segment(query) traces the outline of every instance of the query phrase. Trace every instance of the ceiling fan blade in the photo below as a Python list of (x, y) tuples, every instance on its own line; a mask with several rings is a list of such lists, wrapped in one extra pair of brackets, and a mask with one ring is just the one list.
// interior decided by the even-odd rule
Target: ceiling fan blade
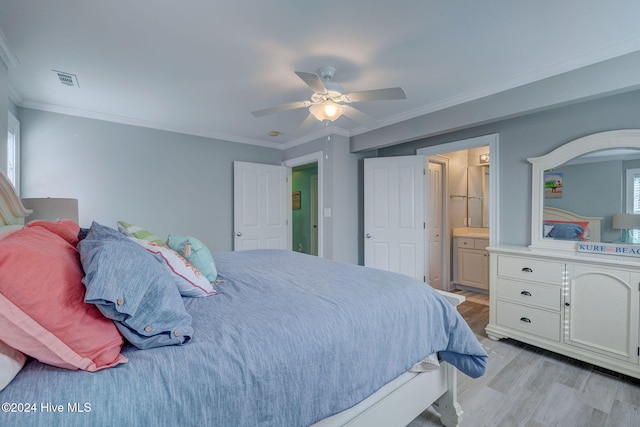
[(298, 127), (297, 132), (305, 132), (311, 129), (318, 121), (312, 114), (308, 114), (307, 118), (304, 120), (302, 124)]
[(389, 88), (354, 92), (344, 95), (349, 101), (346, 102), (359, 102), (379, 100), (385, 100), (406, 99), (406, 94), (403, 88), (399, 87), (395, 88)]
[(342, 114), (347, 117), (369, 128), (376, 128), (380, 125), (378, 121), (372, 117), (365, 113), (349, 105), (342, 104)]
[(295, 73), (316, 93), (326, 93), (327, 90), (321, 78), (317, 74), (313, 73), (296, 71)]
[(272, 107), (260, 110), (254, 111), (251, 114), (255, 117), (260, 117), (271, 114), (300, 108), (308, 107), (311, 104), (307, 101), (296, 101), (298, 102), (293, 102)]

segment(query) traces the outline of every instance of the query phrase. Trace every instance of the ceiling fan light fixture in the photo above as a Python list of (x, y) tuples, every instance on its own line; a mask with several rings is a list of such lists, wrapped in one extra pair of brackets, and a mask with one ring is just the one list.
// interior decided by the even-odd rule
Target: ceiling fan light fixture
[(334, 121), (339, 118), (342, 114), (342, 105), (336, 103), (330, 100), (326, 100), (326, 101), (316, 104), (309, 107), (309, 111), (317, 120), (322, 121), (328, 120), (329, 121)]

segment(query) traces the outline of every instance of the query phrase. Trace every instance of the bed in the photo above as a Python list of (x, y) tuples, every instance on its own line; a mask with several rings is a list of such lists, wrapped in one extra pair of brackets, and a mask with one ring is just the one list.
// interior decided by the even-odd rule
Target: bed
[(601, 227), (602, 217), (587, 217), (570, 211), (557, 208), (548, 207), (544, 207), (543, 214), (543, 236), (546, 238), (552, 238), (562, 240), (578, 240), (585, 241), (600, 242)]
[[(458, 425), (463, 414), (456, 397), (456, 369), (474, 378), (484, 374), (487, 354), (448, 298), (420, 282), (401, 275), (333, 261), (289, 251), (265, 250), (212, 253), (217, 275), (210, 288), (189, 288), (198, 295), (185, 296), (164, 255), (116, 229), (95, 222), (87, 230), (68, 220), (22, 222), (27, 213), (4, 176), (0, 177), (0, 218), (4, 224), (0, 238), (0, 338), (5, 346), (4, 357), (25, 362), (0, 392), (0, 424), (27, 426), (55, 425), (84, 426), (141, 425), (170, 426), (404, 426), (432, 404), (444, 425)], [(63, 313), (71, 305), (84, 311), (82, 318)], [(65, 259), (48, 268), (48, 257)], [(28, 304), (19, 302), (28, 288)], [(25, 274), (14, 274), (17, 267)]]

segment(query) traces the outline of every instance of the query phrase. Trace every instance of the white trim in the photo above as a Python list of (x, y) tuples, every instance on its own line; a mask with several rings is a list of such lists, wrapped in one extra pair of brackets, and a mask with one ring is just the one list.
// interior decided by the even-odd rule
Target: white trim
[[(453, 289), (453, 282), (451, 274), (451, 256), (443, 256), (451, 253), (451, 246), (449, 209), (450, 200), (449, 195), (449, 158), (439, 155), (433, 155), (431, 156), (425, 156), (427, 165), (427, 169), (430, 163), (442, 165), (443, 170), (442, 178), (443, 177), (441, 201), (442, 215), (442, 235), (443, 233), (442, 244), (443, 252), (441, 269), (442, 267), (443, 282), (442, 286), (444, 291), (448, 291)], [(425, 233), (425, 240), (429, 240), (428, 233)], [(425, 246), (428, 254), (428, 241)], [(425, 265), (429, 265), (427, 259)], [(425, 213), (427, 209), (425, 205)]]
[(0, 56), (4, 61), (8, 67), (14, 67), (18, 66), (20, 62), (17, 57), (13, 52), (10, 47), (7, 39), (4, 33), (0, 27)]
[(20, 189), (21, 160), (20, 156), (21, 152), (20, 148), (21, 146), (20, 127), (20, 123), (16, 117), (8, 110), (8, 130), (13, 130), (15, 142), (15, 188), (16, 192), (19, 196), (21, 192)]
[(631, 168), (626, 170), (625, 195), (625, 205), (626, 213), (634, 213), (634, 176), (640, 176), (640, 168)]
[(490, 189), (490, 208), (489, 219), (490, 247), (499, 244), (499, 209), (498, 211), (500, 193), (498, 188), (500, 164), (499, 159), (499, 134), (496, 133), (437, 145), (421, 148), (416, 151), (416, 154), (430, 156), (450, 152), (457, 151), (489, 145), (489, 151), (491, 160)]
[[(44, 103), (31, 101), (22, 99), (19, 94), (14, 91), (10, 94), (12, 99), (17, 105), (21, 107), (67, 115), (104, 121), (183, 134), (231, 142), (258, 146), (275, 149), (284, 150), (304, 144), (315, 140), (319, 138), (327, 136), (327, 129), (323, 128), (310, 134), (306, 134), (300, 138), (287, 142), (278, 142), (239, 137), (237, 136), (206, 130), (191, 128), (185, 128), (177, 126), (110, 114), (90, 111)], [(350, 137), (351, 133), (348, 130), (331, 125), (329, 128), (329, 134)]]
[(324, 250), (324, 215), (322, 214), (324, 205), (324, 183), (323, 158), (324, 156), (322, 151), (316, 152), (283, 161), (281, 165), (291, 168), (311, 163), (317, 163), (318, 173), (318, 201), (317, 205), (318, 213), (318, 256), (323, 258)]
[[(636, 37), (599, 50), (575, 58), (571, 58), (544, 68), (534, 70), (515, 77), (449, 97), (379, 121), (382, 127), (388, 126), (446, 109), (518, 88), (580, 69), (636, 52), (640, 47), (640, 38)], [(362, 134), (373, 130), (360, 127), (351, 131), (352, 136)]]

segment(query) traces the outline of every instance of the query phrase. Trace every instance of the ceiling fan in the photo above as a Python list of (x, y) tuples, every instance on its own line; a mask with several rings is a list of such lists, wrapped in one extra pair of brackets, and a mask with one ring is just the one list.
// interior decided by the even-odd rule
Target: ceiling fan
[(304, 128), (313, 124), (316, 119), (320, 121), (333, 121), (343, 115), (363, 124), (373, 127), (378, 123), (374, 118), (347, 104), (370, 101), (406, 99), (406, 94), (401, 87), (370, 90), (346, 93), (341, 85), (331, 81), (336, 71), (334, 67), (322, 67), (315, 73), (297, 71), (295, 72), (314, 92), (309, 100), (292, 102), (252, 112), (252, 116), (259, 117), (271, 114), (301, 108), (309, 108), (309, 115), (300, 128)]

